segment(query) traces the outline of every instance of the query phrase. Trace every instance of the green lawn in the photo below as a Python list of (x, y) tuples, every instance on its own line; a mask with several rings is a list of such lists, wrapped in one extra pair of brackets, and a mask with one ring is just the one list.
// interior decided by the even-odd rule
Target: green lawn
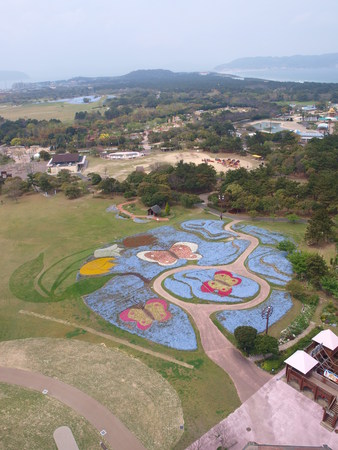
[[(122, 202), (124, 198), (94, 199), (89, 196), (72, 201), (66, 200), (62, 194), (47, 198), (39, 195), (30, 195), (22, 198), (16, 203), (3, 198), (4, 204), (0, 206), (4, 220), (0, 221), (0, 245), (2, 250), (0, 288), (0, 341), (33, 337), (66, 337), (99, 344), (103, 342), (111, 348), (121, 348), (129, 354), (136, 357), (167, 379), (179, 395), (183, 408), (185, 429), (183, 436), (175, 448), (182, 449), (238, 407), (240, 403), (235, 388), (227, 374), (207, 358), (201, 348), (194, 352), (179, 352), (147, 341), (116, 328), (95, 314), (85, 305), (80, 296), (81, 291), (74, 288), (75, 276), (81, 262), (97, 248), (118, 238), (144, 232), (161, 225), (155, 221), (145, 224), (136, 224), (130, 220), (117, 220), (114, 213), (106, 213), (106, 208), (112, 204)], [(195, 369), (191, 370), (88, 333), (82, 333), (66, 325), (20, 314), (21, 309), (75, 322), (128, 340), (133, 343), (158, 352), (164, 353), (194, 365)], [(198, 210), (188, 210), (178, 207), (172, 211), (173, 216), (169, 223), (174, 226), (183, 220), (199, 217), (210, 217)], [(98, 278), (89, 280), (93, 284), (103, 282)], [(28, 298), (31, 302), (21, 300), (17, 297)], [(84, 290), (96, 287), (85, 285)], [(32, 275), (37, 275), (33, 284)], [(11, 289), (9, 282), (11, 276)]]
[[(2, 250), (0, 288), (0, 341), (28, 338), (50, 337), (74, 339), (99, 345), (103, 342), (107, 347), (120, 349), (137, 358), (164, 377), (178, 393), (182, 405), (184, 417), (184, 434), (174, 449), (183, 449), (239, 406), (240, 402), (233, 384), (227, 374), (207, 358), (202, 350), (198, 335), (199, 349), (194, 352), (179, 352), (145, 340), (115, 327), (91, 311), (82, 300), (81, 295), (96, 289), (110, 277), (94, 278), (77, 283), (75, 277), (80, 266), (95, 249), (124, 237), (142, 233), (164, 224), (152, 221), (146, 224), (137, 224), (130, 220), (117, 220), (114, 213), (106, 213), (106, 207), (123, 202), (124, 198), (93, 198), (89, 196), (70, 201), (61, 194), (48, 198), (33, 193), (20, 199), (16, 204), (3, 197), (4, 204), (0, 205), (1, 216), (0, 227), (0, 246)], [(82, 330), (81, 326), (88, 327), (126, 340), (141, 347), (171, 356), (194, 366), (193, 370), (163, 360), (151, 355)], [(252, 221), (254, 225), (281, 232), (290, 236), (301, 245), (305, 228), (304, 224)], [(196, 218), (214, 218), (199, 209), (187, 210), (181, 207), (174, 207), (171, 212), (170, 225), (175, 226), (185, 220)], [(276, 335), (299, 313), (297, 305), (277, 324), (271, 327), (271, 334)], [(18, 313), (22, 309), (79, 324), (75, 327)]]
[(77, 104), (71, 104), (64, 102), (59, 102), (29, 103), (20, 105), (4, 104), (0, 104), (0, 115), (6, 119), (11, 120), (16, 120), (20, 118), (43, 120), (58, 119), (64, 122), (72, 122), (76, 112), (98, 110), (102, 112), (106, 109), (103, 105), (104, 97), (97, 102)]
[(88, 449), (97, 450), (101, 449), (100, 442), (103, 440), (98, 431), (82, 417), (66, 406), (52, 398), (33, 391), (15, 386), (0, 383), (0, 450), (18, 449), (22, 450), (43, 449), (58, 450), (52, 435), (56, 429), (61, 426), (69, 426), (80, 449)]

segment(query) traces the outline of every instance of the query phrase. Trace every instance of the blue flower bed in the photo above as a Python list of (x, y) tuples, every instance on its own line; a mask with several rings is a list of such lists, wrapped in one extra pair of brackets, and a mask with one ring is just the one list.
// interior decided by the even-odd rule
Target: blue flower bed
[(106, 212), (118, 212), (118, 209), (116, 205), (114, 205), (116, 204), (112, 205), (106, 208)]
[[(242, 280), (240, 284), (232, 287), (232, 293), (228, 296), (222, 297), (213, 292), (203, 292), (201, 289), (202, 283), (213, 279), (215, 274), (219, 270), (211, 269), (205, 270), (188, 270), (174, 274), (171, 278), (167, 278), (164, 283), (165, 288), (181, 298), (190, 299), (194, 297), (202, 300), (214, 302), (238, 302), (244, 299), (252, 297), (258, 293), (259, 289), (258, 283), (246, 277), (238, 277)], [(237, 277), (239, 276), (233, 273), (233, 276)]]
[(253, 309), (233, 311), (223, 311), (216, 314), (216, 318), (225, 329), (232, 333), (239, 326), (251, 326), (257, 329), (259, 333), (264, 331), (266, 326), (266, 319), (261, 318), (261, 313), (264, 308), (268, 306), (273, 306), (273, 312), (269, 320), (269, 326), (275, 323), (279, 320), (290, 310), (293, 305), (290, 294), (283, 291), (273, 290), (272, 291), (268, 299), (263, 303)]
[(225, 239), (235, 235), (236, 234), (224, 230), (224, 222), (220, 220), (192, 220), (181, 223), (181, 229), (194, 233), (201, 234), (205, 238), (209, 240), (216, 240)]
[(229, 264), (235, 261), (246, 249), (249, 246), (250, 242), (242, 239), (235, 239), (228, 242), (220, 242), (216, 243), (203, 241), (202, 240), (197, 251), (204, 257), (198, 261), (197, 265), (216, 265)]
[(167, 322), (160, 322), (154, 321), (149, 329), (145, 330), (138, 329), (136, 322), (126, 322), (120, 319), (120, 313), (125, 310), (133, 306), (141, 303), (145, 304), (148, 300), (157, 296), (145, 285), (141, 279), (133, 275), (127, 276), (117, 276), (111, 279), (107, 284), (97, 291), (85, 297), (85, 301), (90, 308), (105, 319), (114, 325), (130, 333), (135, 334), (154, 342), (179, 350), (193, 350), (197, 349), (197, 343), (195, 333), (187, 315), (182, 309), (175, 305), (168, 303), (168, 310), (172, 316)]
[[(203, 256), (197, 263), (199, 265), (215, 265), (228, 264), (236, 260), (240, 255), (248, 246), (250, 242), (238, 238), (228, 242), (208, 242), (190, 233), (179, 231), (172, 227), (168, 226), (163, 226), (147, 232), (157, 238), (157, 243), (151, 246), (148, 245), (135, 248), (129, 248), (124, 251), (120, 257), (116, 258), (116, 265), (109, 271), (112, 273), (119, 273), (136, 272), (141, 274), (150, 280), (169, 268), (161, 266), (155, 262), (144, 261), (137, 257), (137, 253), (144, 251), (169, 250), (172, 245), (178, 242), (192, 242), (198, 245), (197, 253)], [(188, 262), (184, 259), (179, 259), (176, 263), (170, 266), (170, 268), (180, 267)]]
[(264, 276), (269, 282), (279, 285), (284, 285), (292, 279), (292, 266), (286, 257), (286, 252), (282, 252), (270, 247), (259, 246), (248, 256), (248, 268), (254, 272)]
[(266, 230), (265, 229), (250, 225), (235, 224), (233, 227), (235, 229), (254, 236), (260, 239), (261, 243), (270, 245), (268, 244), (276, 245), (280, 242), (286, 239), (285, 238), (284, 236), (278, 233)]

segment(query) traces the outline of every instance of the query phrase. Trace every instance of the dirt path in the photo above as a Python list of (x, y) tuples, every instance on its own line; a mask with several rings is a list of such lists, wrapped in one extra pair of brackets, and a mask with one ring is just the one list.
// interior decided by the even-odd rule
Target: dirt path
[(128, 216), (132, 219), (136, 218), (145, 219), (152, 219), (158, 221), (169, 221), (169, 218), (165, 218), (159, 217), (152, 215), (136, 215), (128, 211), (123, 208), (126, 204), (127, 205), (133, 204), (137, 202), (137, 200), (131, 200), (133, 201), (126, 202), (122, 204), (117, 205), (118, 210), (124, 214)]
[(182, 361), (179, 361), (174, 358), (164, 354), (153, 351), (131, 343), (127, 340), (115, 337), (98, 331), (89, 327), (78, 324), (60, 319), (40, 314), (25, 310), (20, 310), (19, 313), (58, 323), (87, 331), (87, 332), (126, 346), (132, 348), (136, 350), (150, 355), (173, 363), (190, 369), (194, 369), (194, 366), (191, 365)]
[[(242, 402), (244, 402), (267, 382), (271, 378), (269, 374), (260, 369), (253, 363), (243, 356), (223, 334), (219, 331), (210, 318), (211, 314), (217, 311), (228, 310), (241, 310), (250, 308), (258, 305), (264, 301), (268, 296), (270, 292), (270, 287), (267, 282), (251, 272), (243, 265), (250, 253), (260, 244), (257, 238), (236, 231), (237, 236), (250, 241), (250, 245), (234, 263), (221, 266), (202, 266), (190, 265), (174, 269), (167, 271), (156, 278), (153, 284), (153, 289), (162, 297), (173, 303), (177, 304), (191, 315), (199, 332), (203, 348), (209, 358), (226, 371), (232, 379), (236, 387), (239, 396)], [(227, 270), (252, 279), (260, 285), (260, 292), (254, 299), (246, 303), (226, 305), (224, 304), (196, 304), (190, 303), (177, 299), (164, 290), (162, 286), (163, 281), (169, 276), (175, 273), (191, 269), (197, 270), (212, 269)], [(238, 220), (225, 225), (224, 229), (233, 233), (231, 226), (238, 222)]]
[(111, 445), (112, 449), (127, 450), (146, 450), (143, 446), (137, 439), (119, 419), (112, 414), (109, 410), (94, 399), (78, 389), (54, 378), (48, 377), (39, 373), (14, 368), (0, 367), (0, 381), (6, 383), (17, 385), (27, 388), (42, 392), (44, 389), (49, 390), (47, 394), (68, 406), (85, 418), (89, 422), (100, 432), (105, 429), (104, 439)]
[(310, 322), (309, 326), (301, 333), (294, 339), (290, 341), (280, 345), (279, 347), (279, 351), (283, 351), (291, 347), (297, 343), (299, 341), (308, 334), (316, 327), (316, 323), (312, 322)]

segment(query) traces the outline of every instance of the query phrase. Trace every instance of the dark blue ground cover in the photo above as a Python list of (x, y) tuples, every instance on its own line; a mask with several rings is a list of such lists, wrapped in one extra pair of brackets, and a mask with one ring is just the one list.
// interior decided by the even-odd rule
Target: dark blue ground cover
[(195, 333), (187, 314), (179, 307), (168, 302), (168, 310), (172, 316), (167, 322), (160, 322), (154, 321), (149, 329), (143, 330), (137, 328), (136, 323), (122, 321), (119, 316), (121, 312), (133, 306), (141, 303), (145, 304), (147, 300), (158, 297), (144, 283), (141, 279), (133, 275), (117, 276), (111, 279), (105, 286), (93, 293), (85, 297), (85, 301), (90, 308), (106, 320), (119, 328), (165, 346), (181, 350), (193, 350), (197, 349), (197, 343)]
[(241, 278), (241, 283), (232, 287), (232, 293), (228, 296), (222, 297), (213, 292), (203, 292), (201, 289), (202, 283), (213, 279), (215, 274), (219, 270), (211, 269), (207, 269), (205, 270), (189, 270), (177, 273), (164, 281), (164, 287), (174, 295), (188, 300), (194, 297), (202, 300), (214, 302), (239, 302), (248, 298), (252, 297), (258, 293), (259, 289), (258, 283), (248, 278), (236, 275), (235, 273), (232, 273), (233, 276)]
[(236, 224), (233, 227), (234, 230), (242, 231), (242, 232), (256, 237), (260, 240), (262, 244), (269, 244), (276, 245), (280, 242), (286, 239), (282, 234), (266, 230), (265, 229), (250, 225)]
[(224, 222), (220, 220), (192, 220), (181, 223), (181, 228), (186, 231), (189, 231), (193, 233), (203, 235), (201, 236), (209, 240), (217, 240), (226, 239), (232, 236), (235, 236), (236, 234), (224, 230)]
[(259, 245), (248, 257), (248, 268), (253, 271), (263, 276), (268, 281), (277, 285), (286, 285), (292, 278), (292, 264), (286, 259), (286, 253), (273, 248)]
[(269, 325), (273, 324), (282, 318), (291, 308), (293, 304), (289, 293), (277, 290), (272, 290), (268, 299), (264, 302), (253, 309), (233, 311), (223, 311), (216, 314), (216, 317), (220, 324), (230, 332), (233, 333), (238, 326), (251, 326), (257, 329), (258, 332), (262, 332), (265, 330), (266, 320), (262, 318), (261, 313), (264, 308), (268, 306), (273, 306), (273, 312), (269, 320)]
[(141, 274), (148, 279), (152, 279), (169, 268), (179, 267), (186, 264), (188, 260), (180, 259), (174, 264), (169, 266), (161, 266), (155, 262), (144, 261), (137, 257), (137, 253), (144, 251), (169, 250), (171, 246), (178, 242), (192, 242), (198, 245), (197, 253), (203, 256), (197, 263), (199, 265), (215, 265), (228, 264), (236, 260), (240, 254), (249, 246), (249, 241), (238, 239), (228, 242), (208, 242), (193, 234), (182, 231), (179, 231), (172, 227), (168, 226), (165, 226), (151, 230), (147, 234), (153, 235), (158, 241), (153, 245), (140, 246), (135, 248), (128, 248), (124, 250), (120, 256), (116, 258), (115, 265), (110, 272), (113, 273), (121, 273), (136, 272)]

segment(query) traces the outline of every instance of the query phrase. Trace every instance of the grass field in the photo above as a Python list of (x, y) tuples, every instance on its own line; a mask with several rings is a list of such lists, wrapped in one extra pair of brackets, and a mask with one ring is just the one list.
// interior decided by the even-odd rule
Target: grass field
[(183, 431), (179, 428), (184, 422), (180, 399), (171, 385), (155, 371), (149, 368), (138, 360), (127, 355), (122, 351), (109, 349), (104, 346), (92, 344), (83, 341), (68, 339), (40, 338), (0, 342), (0, 359), (2, 365), (30, 370), (54, 377), (87, 393), (104, 405), (124, 423), (141, 441), (147, 449), (159, 450), (172, 448), (179, 439)]
[[(37, 361), (29, 349), (25, 350), (26, 359), (34, 370), (48, 371), (48, 375), (61, 377), (104, 402), (110, 400), (99, 391), (93, 391), (91, 364), (87, 363), (89, 376), (87, 381), (85, 376), (87, 357), (75, 357), (70, 350), (68, 361), (73, 361), (73, 367), (79, 361), (83, 364), (79, 378), (74, 377), (73, 371), (66, 375), (66, 368), (56, 349), (59, 342), (66, 342), (64, 348), (70, 349), (78, 342), (79, 348), (91, 348), (89, 344), (96, 344), (99, 353), (103, 351), (102, 343), (109, 349), (120, 350), (144, 363), (164, 378), (177, 393), (183, 410), (184, 433), (176, 444), (162, 441), (162, 448), (183, 449), (238, 407), (240, 403), (234, 386), (227, 374), (208, 359), (202, 350), (198, 336), (198, 350), (193, 352), (176, 351), (145, 340), (115, 327), (91, 311), (82, 300), (81, 295), (95, 289), (105, 281), (104, 277), (90, 279), (76, 284), (76, 273), (83, 262), (97, 248), (121, 238), (143, 232), (162, 225), (154, 221), (144, 224), (137, 224), (130, 220), (117, 220), (114, 213), (106, 213), (106, 207), (123, 202), (124, 198), (93, 198), (89, 196), (70, 201), (61, 194), (48, 198), (34, 194), (20, 198), (16, 204), (3, 197), (4, 204), (0, 205), (1, 216), (0, 227), (0, 245), (3, 257), (0, 262), (0, 347), (11, 349), (8, 354), (13, 355), (18, 344), (24, 349), (28, 341), (14, 342), (18, 339), (37, 338), (62, 338), (67, 340), (53, 342), (55, 349), (51, 346), (52, 364), (43, 365), (45, 361)], [(302, 245), (305, 224), (253, 221), (253, 224), (284, 233)], [(83, 326), (127, 341), (141, 348), (163, 354), (192, 365), (194, 369), (184, 367), (131, 347), (84, 330)], [(212, 218), (200, 209), (186, 210), (180, 207), (174, 207), (169, 224), (174, 226), (183, 221), (193, 218)], [(276, 336), (298, 313), (297, 306), (277, 324), (271, 327), (271, 333)], [(122, 420), (137, 429), (137, 433), (143, 440), (149, 425), (140, 419), (136, 424), (121, 412)], [(74, 326), (18, 313), (21, 309), (78, 324)], [(124, 405), (124, 411), (133, 411), (133, 396)], [(108, 386), (111, 373), (108, 369), (107, 376), (99, 383)], [(33, 342), (48, 342), (44, 339)], [(150, 441), (144, 441), (152, 448)], [(29, 448), (34, 448), (34, 440)], [(112, 401), (119, 402), (115, 396)], [(115, 384), (116, 391), (121, 389)]]
[[(120, 348), (141, 361), (164, 377), (177, 392), (182, 405), (184, 417), (184, 434), (174, 448), (182, 449), (238, 407), (240, 403), (235, 389), (229, 377), (217, 366), (206, 357), (199, 344), (199, 349), (194, 352), (179, 352), (147, 341), (116, 328), (93, 313), (83, 302), (78, 292), (74, 292), (68, 297), (55, 302), (29, 302), (20, 300), (14, 295), (9, 286), (9, 278), (20, 266), (33, 260), (37, 260), (37, 265), (26, 264), (36, 273), (41, 270), (42, 264), (45, 272), (40, 284), (34, 286), (43, 299), (46, 294), (43, 287), (50, 292), (54, 284), (56, 294), (63, 292), (66, 287), (74, 285), (76, 270), (80, 264), (93, 250), (118, 238), (144, 232), (160, 225), (154, 221), (147, 224), (136, 224), (130, 220), (117, 220), (114, 213), (106, 213), (106, 208), (113, 203), (123, 202), (123, 198), (94, 199), (89, 196), (72, 201), (66, 200), (61, 194), (51, 197), (32, 195), (21, 198), (17, 203), (4, 199), (4, 204), (0, 206), (1, 215), (5, 220), (0, 221), (0, 245), (4, 256), (1, 260), (0, 265), (2, 276), (0, 280), (0, 341), (19, 339), (45, 337), (68, 338), (99, 344), (103, 342), (110, 348)], [(195, 369), (188, 369), (89, 333), (82, 333), (79, 327), (74, 328), (61, 324), (18, 313), (22, 309), (74, 322), (127, 340), (142, 347), (169, 355), (193, 365)], [(181, 208), (175, 208), (170, 224), (174, 225), (186, 219), (206, 216), (198, 210), (186, 211)], [(25, 278), (21, 276), (21, 281), (13, 289), (33, 288), (24, 283)], [(43, 261), (37, 258), (43, 253)], [(56, 279), (62, 284), (56, 286)]]
[(103, 97), (97, 102), (77, 104), (70, 104), (66, 102), (59, 102), (29, 103), (20, 105), (4, 104), (0, 104), (0, 116), (10, 120), (16, 120), (20, 118), (43, 120), (58, 119), (64, 122), (72, 122), (76, 112), (98, 110), (102, 113), (106, 109), (103, 105), (105, 97)]
[(79, 448), (97, 450), (101, 449), (100, 442), (103, 440), (98, 431), (93, 428), (85, 419), (78, 415), (71, 409), (65, 406), (49, 396), (44, 396), (40, 393), (2, 383), (0, 383), (0, 450), (18, 449), (23, 450), (41, 449), (58, 450), (53, 437), (53, 433), (58, 427), (66, 425), (71, 429)]

